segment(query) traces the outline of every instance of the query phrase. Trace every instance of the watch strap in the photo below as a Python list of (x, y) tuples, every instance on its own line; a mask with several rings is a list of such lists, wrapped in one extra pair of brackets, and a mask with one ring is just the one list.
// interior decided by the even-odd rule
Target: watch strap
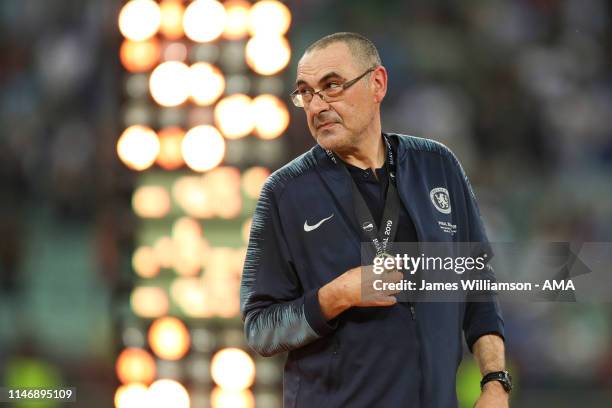
[(481, 391), (485, 384), (491, 381), (499, 381), (502, 385), (505, 391), (509, 393), (512, 388), (512, 380), (510, 375), (508, 371), (505, 370), (503, 371), (492, 372), (484, 375), (480, 383)]

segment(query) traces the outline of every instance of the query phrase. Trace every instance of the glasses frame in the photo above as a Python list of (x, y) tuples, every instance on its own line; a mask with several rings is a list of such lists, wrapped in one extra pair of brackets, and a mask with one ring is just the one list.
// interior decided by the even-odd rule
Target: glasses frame
[[(312, 88), (312, 97), (311, 101), (305, 104), (302, 97), (303, 95), (299, 93), (299, 89), (294, 90), (290, 95), (293, 104), (297, 107), (303, 108), (310, 103), (317, 94), (325, 103), (334, 102), (327, 99), (330, 97), (325, 92), (331, 89), (328, 84), (327, 86), (317, 91)], [(348, 81), (341, 84), (336, 88), (332, 88), (335, 90), (340, 87), (340, 93), (332, 98), (339, 98), (344, 92), (344, 91), (352, 86), (368, 74), (374, 71), (378, 66), (374, 66), (365, 71), (364, 73), (351, 80)]]

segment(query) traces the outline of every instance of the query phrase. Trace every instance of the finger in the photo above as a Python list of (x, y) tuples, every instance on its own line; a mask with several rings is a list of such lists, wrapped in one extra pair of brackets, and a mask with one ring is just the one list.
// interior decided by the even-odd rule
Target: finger
[(378, 296), (378, 297), (368, 302), (369, 306), (391, 306), (397, 303), (397, 299), (395, 297), (391, 296)]
[(384, 280), (388, 282), (400, 282), (403, 278), (403, 274), (397, 271), (393, 271), (395, 272), (391, 272), (385, 275), (385, 279)]

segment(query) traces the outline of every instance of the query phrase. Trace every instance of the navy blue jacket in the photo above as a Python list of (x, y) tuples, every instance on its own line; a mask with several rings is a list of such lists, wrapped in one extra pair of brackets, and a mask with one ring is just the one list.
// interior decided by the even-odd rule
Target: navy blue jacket
[[(462, 357), (462, 331), (469, 347), (483, 334), (494, 333), (503, 337), (503, 322), (500, 310), (494, 298), (489, 302), (417, 303), (415, 318), (399, 303), (391, 307), (350, 308), (329, 323), (323, 317), (317, 297), (318, 289), (349, 269), (361, 264), (361, 238), (354, 213), (350, 177), (332, 161), (321, 147), (317, 146), (273, 173), (264, 185), (254, 215), (241, 286), (241, 310), (248, 344), (259, 354), (266, 356), (288, 351), (283, 380), (284, 407), (414, 407), (414, 401), (405, 400), (405, 389), (393, 379), (420, 382), (420, 407), (456, 407), (456, 371)], [(412, 218), (420, 242), (454, 241), (459, 242), (488, 242), (472, 189), (461, 166), (451, 151), (440, 143), (417, 137), (390, 134), (397, 147), (396, 180), (401, 201)], [(439, 187), (447, 189), (452, 212), (445, 214), (434, 207), (430, 194), (431, 190)], [(412, 348), (419, 361), (400, 361), (406, 355), (399, 352), (403, 346)], [(439, 227), (438, 220), (457, 225), (457, 232), (452, 236)], [(332, 214), (331, 218), (312, 231), (305, 231), (305, 221), (312, 225)], [(402, 367), (416, 367), (421, 369), (408, 373)], [(416, 332), (417, 344), (409, 338), (411, 331)]]

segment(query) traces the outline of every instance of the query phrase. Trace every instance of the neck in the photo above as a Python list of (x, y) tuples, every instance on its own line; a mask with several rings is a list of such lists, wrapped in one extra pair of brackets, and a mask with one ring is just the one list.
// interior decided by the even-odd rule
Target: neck
[(376, 137), (367, 137), (358, 144), (353, 146), (349, 149), (335, 152), (343, 161), (361, 169), (370, 169), (374, 170), (383, 166), (385, 159), (385, 145), (380, 132)]

